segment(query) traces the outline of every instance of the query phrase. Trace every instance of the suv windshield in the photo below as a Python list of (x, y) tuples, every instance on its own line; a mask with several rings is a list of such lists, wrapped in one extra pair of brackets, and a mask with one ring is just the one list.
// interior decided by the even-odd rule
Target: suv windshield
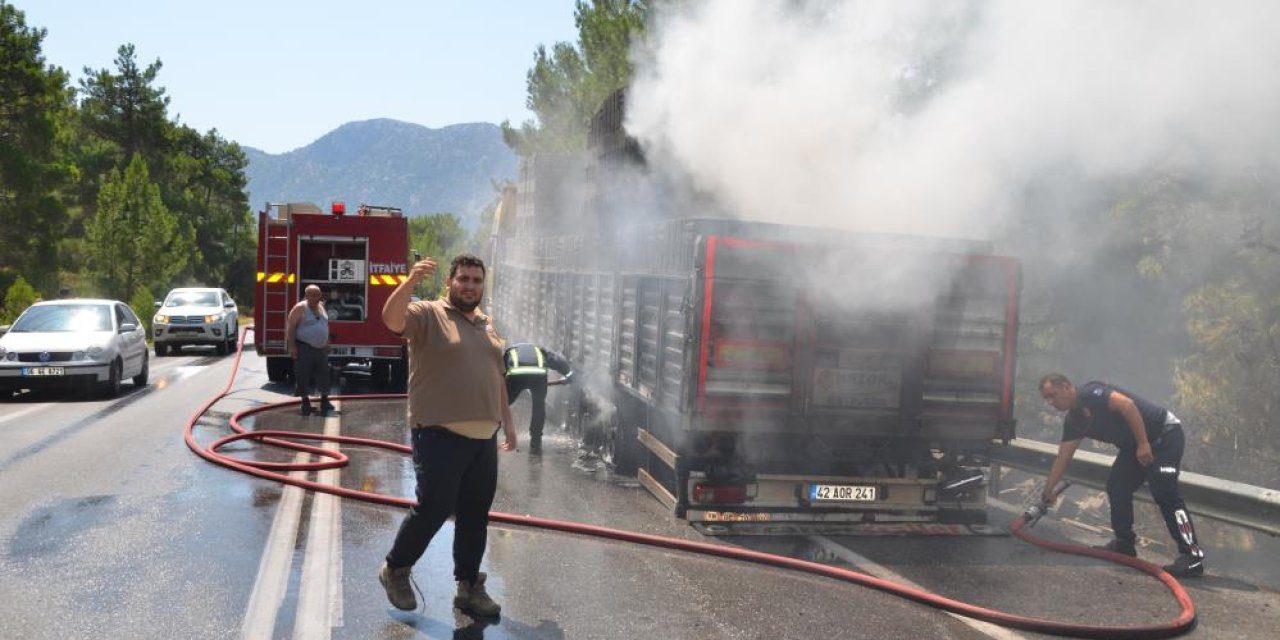
[(17, 333), (30, 332), (77, 332), (112, 331), (110, 309), (104, 304), (76, 304), (65, 305), (32, 306), (22, 315), (12, 327), (11, 332)]
[(164, 307), (192, 306), (215, 307), (221, 307), (220, 298), (217, 292), (207, 291), (202, 292), (179, 292), (171, 293), (164, 303)]

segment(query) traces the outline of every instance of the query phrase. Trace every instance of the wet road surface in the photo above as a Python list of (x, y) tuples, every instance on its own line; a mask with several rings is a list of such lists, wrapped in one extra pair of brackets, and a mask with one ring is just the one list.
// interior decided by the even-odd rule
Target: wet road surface
[[(0, 638), (644, 638), (981, 638), (1038, 637), (966, 621), (890, 595), (828, 579), (747, 564), (515, 526), (492, 525), (485, 563), (491, 593), (505, 608), (499, 621), (475, 620), (452, 609), (452, 525), (447, 523), (413, 573), (425, 596), (418, 612), (400, 612), (389, 606), (375, 576), (404, 511), (285, 487), (214, 466), (189, 453), (181, 439), (182, 426), (195, 407), (223, 387), (233, 359), (193, 353), (152, 361), (152, 384), (111, 400), (63, 394), (21, 395), (0, 404)], [(855, 568), (990, 607), (1060, 620), (1129, 624), (1161, 622), (1176, 616), (1176, 605), (1160, 584), (1131, 570), (1040, 550), (1006, 536), (888, 538), (861, 536), (705, 537), (675, 519), (633, 481), (583, 463), (565, 436), (549, 433), (541, 457), (522, 451), (500, 454), (500, 484), (494, 509), (767, 551)], [(1280, 594), (1255, 580), (1217, 571), (1211, 557), (1209, 577), (1187, 583), (1202, 621), (1189, 637), (1271, 638), (1280, 636)], [(255, 417), (254, 427), (338, 432), (404, 442), (403, 405), (395, 401), (344, 402), (337, 418), (304, 418), (284, 409)], [(351, 465), (313, 479), (409, 497), (414, 484), (408, 457), (348, 447)], [(203, 443), (225, 434), (229, 413), (286, 397), (288, 388), (265, 381), (265, 361), (246, 353), (234, 392), (201, 421), (196, 433)], [(1106, 538), (1083, 518), (1041, 522), (1038, 533), (1095, 544)], [(229, 447), (240, 455), (275, 460), (293, 460), (295, 453), (245, 443)], [(1244, 545), (1254, 564), (1276, 563), (1268, 547)], [(1156, 541), (1163, 535), (1158, 521), (1143, 513), (1144, 532)], [(993, 523), (1001, 525), (1013, 517), (1013, 508), (992, 508)], [(1167, 561), (1167, 550), (1153, 542), (1143, 557)], [(365, 390), (359, 379), (348, 377), (344, 392)], [(527, 397), (516, 404), (517, 422), (524, 421)]]

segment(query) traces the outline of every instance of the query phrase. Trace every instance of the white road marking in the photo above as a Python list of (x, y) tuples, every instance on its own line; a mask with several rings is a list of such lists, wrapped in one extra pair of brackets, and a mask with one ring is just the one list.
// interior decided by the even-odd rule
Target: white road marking
[(41, 404), (33, 405), (8, 415), (0, 416), (0, 423), (7, 422), (37, 411), (43, 409), (53, 406), (54, 403), (43, 403)]
[[(297, 640), (328, 640), (333, 627), (342, 625), (343, 606), (342, 595), (341, 510), (341, 498), (330, 494), (317, 492), (313, 494), (309, 525), (301, 576), (297, 612), (295, 618), (293, 638)], [(317, 472), (317, 482), (334, 486), (340, 485), (340, 469), (327, 469)], [(341, 414), (325, 418), (324, 431), (325, 435), (338, 435), (341, 431)], [(339, 448), (337, 443), (323, 442), (321, 448), (332, 450)]]
[[(286, 593), (305, 493), (302, 488), (289, 485), (284, 487), (279, 505), (266, 543), (241, 629), (241, 638), (252, 640), (272, 638), (277, 614)], [(306, 462), (311, 454), (298, 453), (292, 460), (296, 463)], [(290, 472), (291, 477), (304, 479), (307, 473), (300, 471)]]
[[(809, 536), (810, 541), (822, 547), (827, 551), (869, 575), (917, 589), (925, 590), (920, 586), (891, 570), (847, 548), (824, 536)], [(1017, 640), (1026, 637), (1008, 629), (983, 621), (970, 618), (949, 611), (945, 613), (983, 634), (999, 640)]]

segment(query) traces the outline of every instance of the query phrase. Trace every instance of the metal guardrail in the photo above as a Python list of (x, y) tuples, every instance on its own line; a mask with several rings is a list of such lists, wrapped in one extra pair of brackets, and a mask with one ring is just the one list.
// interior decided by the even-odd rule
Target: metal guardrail
[[(1191, 472), (1181, 472), (1179, 479), (1181, 493), (1189, 508), (1193, 513), (1280, 537), (1280, 491), (1226, 480)], [(1057, 453), (1058, 445), (1016, 438), (1007, 446), (997, 446), (993, 452), (993, 461), (1036, 473), (1046, 474)], [(1078, 449), (1066, 474), (1070, 480), (1105, 491), (1106, 480), (1115, 457)], [(1150, 496), (1140, 490), (1135, 496), (1150, 502)]]

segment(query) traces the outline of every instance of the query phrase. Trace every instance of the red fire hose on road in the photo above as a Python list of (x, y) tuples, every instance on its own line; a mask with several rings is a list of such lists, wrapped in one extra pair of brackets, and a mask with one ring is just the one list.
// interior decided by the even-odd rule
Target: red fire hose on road
[[(1011, 534), (1036, 546), (1064, 553), (1098, 558), (1132, 567), (1161, 581), (1172, 593), (1182, 610), (1176, 618), (1163, 624), (1131, 626), (1085, 625), (1033, 618), (981, 607), (843, 568), (752, 550), (639, 533), (585, 524), (496, 512), (490, 514), (491, 521), (584, 535), (757, 563), (800, 571), (873, 588), (957, 614), (1006, 627), (1041, 633), (1084, 638), (1164, 638), (1180, 635), (1194, 627), (1196, 616), (1193, 602), (1177, 580), (1154, 564), (1114, 553), (1073, 544), (1046, 541), (1025, 531), (1026, 518), (1017, 519), (1010, 527)], [(184, 438), (190, 450), (210, 462), (264, 479), (367, 502), (402, 507), (416, 505), (409, 499), (323, 484), (286, 475), (289, 471), (308, 471), (335, 468), (347, 465), (348, 457), (341, 452), (299, 443), (295, 441), (320, 441), (379, 448), (411, 456), (410, 446), (373, 439), (286, 431), (247, 431), (239, 421), (256, 413), (299, 404), (299, 399), (265, 405), (235, 413), (229, 422), (234, 434), (218, 439), (206, 447), (196, 442), (193, 427), (210, 407), (230, 392), (242, 357), (246, 327), (226, 386), (192, 415), (185, 427)], [(313, 454), (327, 460), (305, 463), (244, 461), (218, 452), (219, 448), (239, 440), (251, 440), (287, 449)], [(404, 394), (377, 394), (333, 397), (344, 401), (403, 398)]]

